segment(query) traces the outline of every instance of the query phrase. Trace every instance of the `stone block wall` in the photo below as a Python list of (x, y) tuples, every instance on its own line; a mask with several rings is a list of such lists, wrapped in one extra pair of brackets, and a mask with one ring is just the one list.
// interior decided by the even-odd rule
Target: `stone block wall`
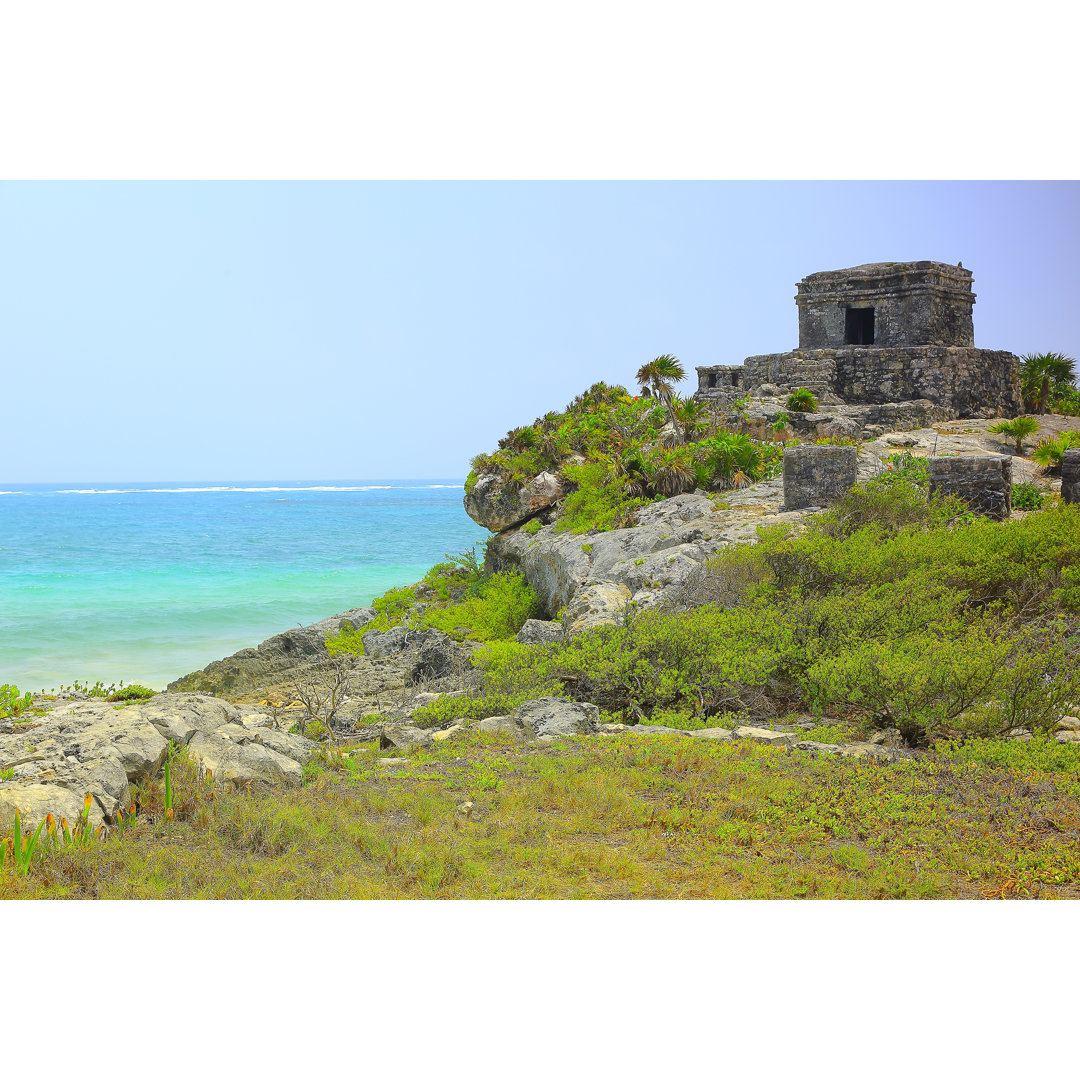
[(785, 510), (793, 510), (813, 506), (826, 506), (842, 496), (857, 482), (857, 448), (853, 446), (824, 446), (809, 445), (784, 449), (783, 461), (783, 485)]
[[(803, 386), (818, 394), (831, 394), (850, 404), (883, 404), (924, 399), (948, 410), (953, 417), (996, 416), (1014, 417), (1023, 410), (1019, 389), (1019, 361), (1015, 355), (1004, 351), (938, 346), (916, 348), (861, 348), (802, 350), (748, 357), (743, 366), (741, 390), (753, 392), (760, 385), (773, 384), (786, 393)], [(703, 368), (699, 370), (699, 386), (702, 381), (701, 373), (717, 369)]]
[(1072, 449), (1064, 451), (1061, 471), (1062, 477), (1061, 495), (1064, 502), (1072, 504), (1080, 504), (1080, 449)]
[(929, 493), (932, 498), (936, 494), (957, 496), (973, 511), (996, 520), (1003, 520), (1011, 515), (1012, 459), (1007, 455), (989, 455), (985, 456), (963, 457), (930, 456), (929, 461)]

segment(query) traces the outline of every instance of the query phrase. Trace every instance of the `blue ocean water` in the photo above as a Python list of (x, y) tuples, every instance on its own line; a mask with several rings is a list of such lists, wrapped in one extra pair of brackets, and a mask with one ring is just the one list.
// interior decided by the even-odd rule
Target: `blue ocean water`
[(389, 588), (415, 581), (436, 561), (470, 547), (488, 535), (463, 512), (461, 480), (422, 480), (290, 483), (258, 482), (12, 484), (0, 486), (0, 681), (35, 691), (80, 681), (140, 682), (162, 690), (167, 682), (291, 626), (308, 623), (369, 602)]

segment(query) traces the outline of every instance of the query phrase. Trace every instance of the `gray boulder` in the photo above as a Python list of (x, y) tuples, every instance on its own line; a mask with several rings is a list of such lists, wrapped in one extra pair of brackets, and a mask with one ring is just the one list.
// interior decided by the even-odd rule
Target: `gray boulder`
[(740, 739), (747, 739), (774, 746), (785, 747), (794, 746), (800, 739), (799, 733), (793, 732), (782, 732), (769, 729), (750, 726), (739, 726), (734, 731), (734, 737)]
[(548, 644), (565, 640), (566, 634), (561, 622), (535, 619), (528, 619), (515, 637), (515, 641), (525, 644), (536, 645)]
[(219, 732), (208, 733), (196, 732), (188, 745), (188, 751), (193, 761), (202, 768), (211, 770), (215, 782), (230, 782), (242, 787), (249, 783), (267, 784), (275, 786), (296, 786), (302, 782), (302, 768), (299, 763), (253, 740), (241, 741)]
[(449, 637), (441, 631), (432, 629), (422, 631), (403, 626), (396, 626), (384, 632), (370, 630), (362, 635), (365, 656), (370, 659), (381, 659), (396, 656), (408, 650), (418, 650), (428, 643), (450, 641)]
[(519, 525), (550, 507), (566, 494), (567, 486), (562, 479), (550, 473), (542, 472), (516, 491), (496, 474), (482, 474), (464, 498), (465, 510), (474, 521), (493, 532), (498, 533)]
[(413, 685), (455, 674), (461, 668), (469, 651), (456, 643), (444, 633), (432, 629), (427, 635), (420, 645), (415, 662), (410, 670), (408, 680)]
[(701, 729), (690, 732), (691, 736), (698, 739), (722, 741), (729, 741), (734, 738), (732, 730), (727, 728), (719, 727), (714, 728)]
[(432, 733), (427, 730), (407, 724), (387, 724), (382, 729), (380, 735), (380, 749), (385, 751), (390, 749), (405, 750), (415, 747), (429, 746), (432, 742)]
[(599, 733), (599, 709), (595, 705), (551, 697), (544, 697), (523, 704), (514, 710), (508, 719), (529, 737), (591, 735)]
[(525, 733), (524, 728), (509, 716), (492, 716), (479, 721), (475, 726), (476, 730), (490, 734), (508, 734), (518, 737), (524, 737)]

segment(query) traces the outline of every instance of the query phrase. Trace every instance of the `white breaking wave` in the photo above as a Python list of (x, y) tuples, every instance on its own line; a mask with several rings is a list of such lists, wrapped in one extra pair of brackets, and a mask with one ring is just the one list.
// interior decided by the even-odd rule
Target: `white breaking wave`
[[(63, 494), (117, 494), (140, 493), (277, 493), (300, 492), (359, 492), (389, 490), (417, 490), (441, 488), (461, 488), (460, 484), (448, 485), (435, 484), (422, 486), (410, 485), (378, 485), (283, 487), (275, 486), (246, 487), (228, 486), (202, 487), (146, 488), (112, 489), (59, 489), (54, 493)], [(0, 494), (25, 494), (22, 492), (0, 492)]]

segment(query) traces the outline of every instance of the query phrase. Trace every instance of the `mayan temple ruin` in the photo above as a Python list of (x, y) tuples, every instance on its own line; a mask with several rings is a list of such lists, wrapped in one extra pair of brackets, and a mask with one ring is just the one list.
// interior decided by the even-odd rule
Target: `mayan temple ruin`
[(869, 435), (947, 419), (973, 417), (1014, 417), (1021, 412), (1017, 356), (1009, 352), (975, 348), (972, 311), (975, 300), (970, 269), (931, 261), (870, 264), (808, 275), (797, 286), (799, 345), (792, 351), (747, 357), (743, 364), (697, 367), (699, 383), (696, 398), (723, 406), (748, 394), (762, 403), (805, 387), (816, 395), (820, 404), (846, 416)]

